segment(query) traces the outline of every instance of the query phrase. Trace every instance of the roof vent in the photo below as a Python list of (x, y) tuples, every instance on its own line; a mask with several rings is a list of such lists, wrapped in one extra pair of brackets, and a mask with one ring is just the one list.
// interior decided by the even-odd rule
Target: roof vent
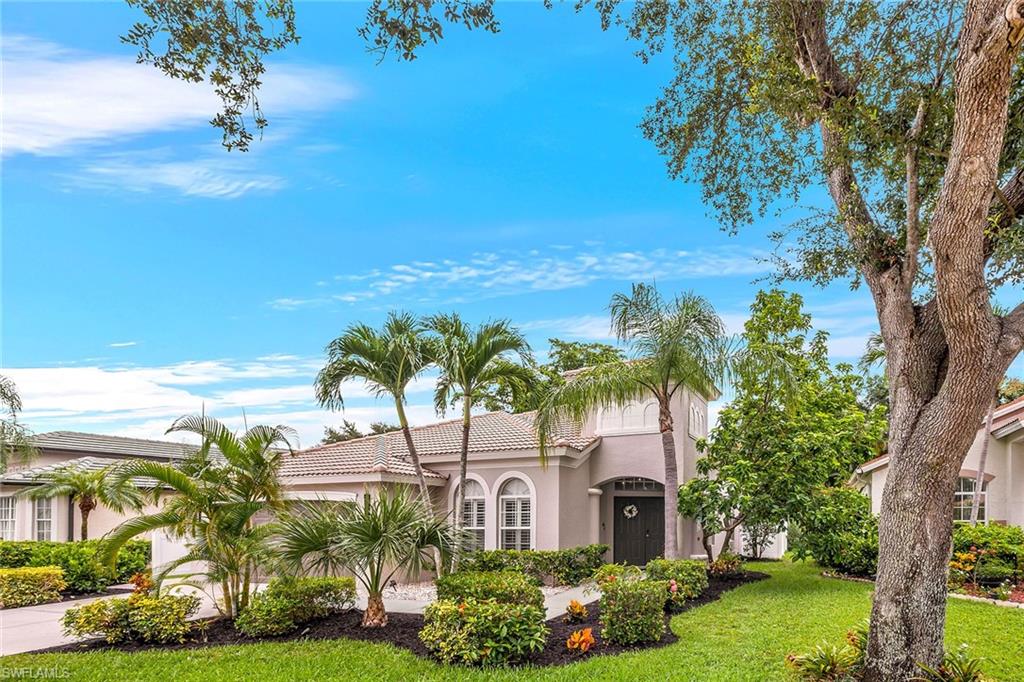
[(380, 435), (376, 440), (376, 447), (373, 462), (372, 471), (377, 472), (382, 472), (387, 470), (388, 454), (386, 439), (384, 435)]

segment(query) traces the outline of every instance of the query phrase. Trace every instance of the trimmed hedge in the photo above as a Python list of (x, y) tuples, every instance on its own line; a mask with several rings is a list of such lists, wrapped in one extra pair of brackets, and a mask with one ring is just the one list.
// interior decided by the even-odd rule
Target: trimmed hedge
[(96, 601), (67, 611), (62, 620), (65, 635), (78, 637), (91, 636), (102, 636), (108, 643), (133, 642), (150, 642), (159, 643), (184, 642), (194, 624), (188, 620), (199, 608), (201, 601), (199, 597), (194, 595), (181, 596), (173, 595), (155, 596), (138, 593), (124, 599), (118, 598)]
[(577, 585), (590, 578), (594, 571), (604, 563), (603, 555), (610, 549), (607, 545), (595, 544), (561, 550), (484, 550), (472, 553), (463, 564), (464, 570), (477, 571), (500, 571), (511, 570), (523, 572), (543, 582), (550, 582), (557, 585)]
[(276, 578), (270, 581), (266, 589), (256, 595), (235, 621), (235, 627), (244, 634), (255, 637), (278, 636), (294, 631), (303, 623), (354, 607), (356, 596), (355, 580), (350, 577), (310, 577), (304, 578), (284, 579)]
[(150, 542), (141, 540), (130, 541), (120, 551), (113, 571), (100, 564), (96, 558), (102, 540), (89, 540), (72, 542), (32, 541), (0, 541), (0, 568), (11, 568), (49, 566), (60, 566), (69, 590), (76, 593), (87, 593), (101, 591), (112, 584), (127, 582), (133, 574), (144, 571), (150, 562)]
[(62, 592), (67, 587), (61, 568), (54, 566), (36, 567), (6, 568), (0, 570), (0, 608), (13, 608), (60, 601)]
[(665, 607), (669, 584), (665, 581), (644, 580), (638, 581), (619, 580), (612, 582), (606, 582), (603, 587), (599, 606), (603, 637), (607, 640), (623, 645), (660, 641), (665, 629)]
[(429, 605), (424, 612), (424, 626), (419, 634), (420, 640), (437, 659), (446, 664), (458, 663), (470, 665), (495, 666), (521, 662), (544, 648), (548, 631), (544, 623), (545, 611), (534, 606), (468, 599), (464, 601), (440, 600)]
[(459, 602), (471, 599), (479, 601), (492, 600), (499, 603), (525, 605), (544, 610), (544, 597), (538, 586), (526, 575), (513, 571), (461, 571), (439, 578), (435, 581), (437, 590), (437, 599)]
[(1021, 527), (992, 524), (974, 526), (959, 523), (954, 526), (953, 541), (953, 553), (983, 551), (979, 558), (976, 574), (980, 582), (989, 583), (998, 583), (1007, 579), (1024, 579), (1024, 531)]
[[(669, 593), (668, 602), (671, 607), (680, 608), (686, 599), (693, 599), (701, 595), (709, 585), (707, 567), (706, 562), (698, 560), (681, 560), (653, 559), (645, 567), (646, 578), (650, 580), (665, 581), (669, 584)], [(675, 591), (671, 589), (674, 581)]]

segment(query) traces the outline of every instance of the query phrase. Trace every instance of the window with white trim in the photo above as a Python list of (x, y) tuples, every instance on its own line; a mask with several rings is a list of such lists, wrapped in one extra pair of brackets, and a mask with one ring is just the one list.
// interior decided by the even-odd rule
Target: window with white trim
[(0, 497), (0, 540), (15, 540), (15, 535), (16, 499), (11, 496)]
[[(486, 498), (484, 488), (477, 480), (468, 479), (465, 484), (465, 495), (461, 521), (462, 527), (472, 535), (473, 541), (469, 548), (471, 550), (485, 549)], [(458, 493), (456, 488), (456, 501)]]
[(643, 428), (644, 424), (643, 412), (641, 406), (637, 404), (630, 404), (625, 406), (622, 413), (622, 430), (635, 430)]
[[(971, 512), (976, 485), (976, 480), (971, 477), (959, 477), (954, 497), (954, 521), (970, 521)], [(986, 522), (987, 481), (982, 483), (982, 490), (979, 502), (978, 521)]]
[(519, 478), (511, 478), (504, 483), (499, 492), (499, 541), (501, 549), (527, 550), (531, 549), (532, 508), (530, 490), (527, 484)]
[(51, 498), (34, 500), (34, 521), (35, 539), (41, 541), (47, 541), (52, 540), (53, 520), (53, 507)]

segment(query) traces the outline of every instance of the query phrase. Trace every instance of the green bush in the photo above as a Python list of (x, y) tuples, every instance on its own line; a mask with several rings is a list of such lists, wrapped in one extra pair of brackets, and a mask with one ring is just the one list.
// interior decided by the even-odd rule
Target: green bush
[(668, 586), (666, 581), (645, 580), (641, 581), (618, 580), (604, 585), (599, 606), (603, 637), (607, 640), (623, 645), (659, 641), (665, 630), (665, 618), (664, 611)]
[(1014, 573), (1020, 573), (1019, 577), (1024, 578), (1024, 531), (1021, 527), (994, 524), (973, 526), (959, 523), (954, 526), (953, 541), (953, 552), (983, 552), (985, 557), (983, 564), (994, 560), (1001, 565), (1009, 566)]
[(101, 636), (109, 643), (118, 643), (130, 641), (160, 643), (183, 642), (194, 625), (188, 620), (200, 607), (200, 597), (192, 595), (183, 596), (167, 595), (158, 597), (144, 594), (134, 594), (129, 597), (96, 601), (67, 611), (62, 620), (65, 635), (78, 637), (89, 636)]
[(63, 572), (59, 567), (50, 566), (46, 567), (0, 568), (0, 608), (13, 608), (58, 601), (61, 599), (61, 593), (67, 586), (63, 576)]
[(677, 609), (688, 599), (692, 599), (700, 596), (708, 586), (708, 579), (706, 563), (698, 560), (678, 560), (657, 559), (649, 561), (645, 568), (646, 579), (665, 581), (669, 584), (669, 593), (668, 602), (670, 607)]
[(145, 570), (150, 561), (150, 543), (146, 541), (130, 541), (120, 551), (113, 570), (101, 565), (95, 558), (102, 540), (71, 542), (31, 541), (0, 541), (0, 567), (9, 568), (32, 566), (58, 566), (62, 568), (69, 590), (76, 593), (100, 592), (111, 584), (127, 582), (132, 575)]
[(975, 570), (975, 575), (978, 582), (987, 585), (1003, 583), (1003, 581), (1012, 580), (1016, 575), (1016, 567), (999, 558), (986, 556), (979, 561)]
[(548, 631), (544, 623), (544, 609), (530, 605), (514, 604), (468, 599), (464, 601), (440, 600), (428, 605), (424, 615), (424, 626), (418, 635), (426, 647), (440, 662), (488, 666), (503, 665), (525, 661), (530, 655), (543, 650)]
[(717, 558), (708, 565), (707, 570), (710, 575), (720, 578), (735, 576), (742, 572), (743, 566), (743, 562), (741, 557), (733, 552), (726, 550), (721, 552)]
[(355, 605), (356, 591), (354, 579), (349, 577), (273, 579), (264, 591), (258, 593), (235, 621), (235, 627), (245, 634), (255, 637), (277, 636), (291, 632), (303, 623), (351, 608)]
[(603, 555), (609, 550), (607, 545), (596, 544), (561, 550), (485, 550), (476, 552), (469, 556), (463, 564), (463, 569), (473, 571), (499, 571), (512, 570), (525, 573), (541, 581), (562, 585), (577, 585), (590, 577), (596, 569), (604, 563)]
[(878, 531), (877, 518), (870, 511), (870, 500), (854, 489), (842, 487), (824, 489), (814, 492), (806, 513), (799, 519), (800, 532), (789, 537), (790, 545), (796, 559), (812, 558), (821, 566), (851, 575), (874, 576), (877, 570), (878, 550)]
[(436, 579), (437, 600), (449, 600), (457, 602), (473, 599), (478, 601), (493, 600), (500, 603), (526, 605), (533, 606), (543, 611), (544, 607), (544, 598), (540, 589), (529, 577), (514, 571), (462, 571)]
[(606, 584), (624, 580), (629, 581), (633, 581), (640, 580), (643, 576), (641, 570), (636, 566), (624, 564), (604, 564), (593, 572), (592, 578), (600, 589)]

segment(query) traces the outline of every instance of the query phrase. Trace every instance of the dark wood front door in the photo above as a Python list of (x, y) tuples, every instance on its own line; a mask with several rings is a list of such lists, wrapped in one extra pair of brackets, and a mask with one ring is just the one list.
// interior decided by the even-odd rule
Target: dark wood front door
[(614, 497), (614, 562), (625, 563), (642, 566), (652, 559), (662, 556), (664, 552), (664, 499), (659, 497)]

